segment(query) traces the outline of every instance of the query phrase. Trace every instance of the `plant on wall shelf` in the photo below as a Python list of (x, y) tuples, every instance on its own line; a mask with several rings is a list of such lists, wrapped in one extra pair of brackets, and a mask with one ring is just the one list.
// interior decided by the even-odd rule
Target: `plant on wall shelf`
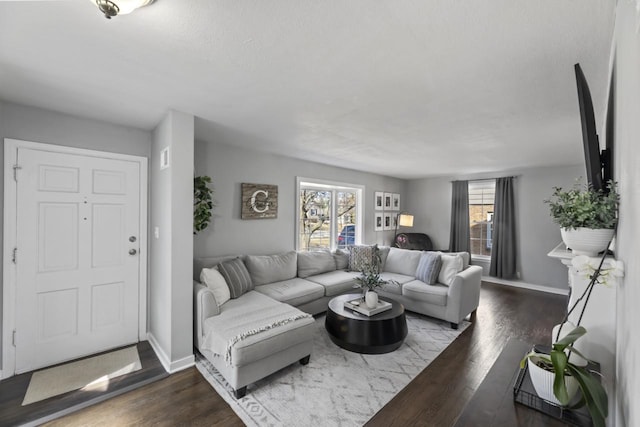
[(194, 178), (194, 235), (207, 228), (211, 220), (212, 213), (212, 209), (215, 205), (212, 198), (213, 191), (209, 186), (211, 183), (211, 178), (208, 176), (199, 176)]

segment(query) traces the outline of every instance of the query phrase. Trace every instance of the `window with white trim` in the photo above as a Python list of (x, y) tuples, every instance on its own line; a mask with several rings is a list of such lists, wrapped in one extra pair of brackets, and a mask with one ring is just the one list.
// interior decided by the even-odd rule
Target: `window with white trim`
[(469, 181), (468, 187), (471, 254), (474, 257), (491, 257), (493, 219), (495, 195), (495, 179), (490, 180), (483, 180)]
[(310, 179), (298, 178), (298, 186), (296, 232), (296, 246), (297, 250), (309, 251), (325, 249), (334, 250), (338, 248), (345, 248), (349, 245), (360, 244), (362, 233), (362, 215), (361, 211), (363, 187), (357, 185)]

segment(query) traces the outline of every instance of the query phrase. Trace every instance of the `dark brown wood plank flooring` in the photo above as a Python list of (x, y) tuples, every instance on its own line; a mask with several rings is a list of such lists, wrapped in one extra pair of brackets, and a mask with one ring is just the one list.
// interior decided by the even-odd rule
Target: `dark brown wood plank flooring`
[[(526, 342), (545, 342), (549, 339), (552, 326), (561, 320), (566, 307), (566, 297), (487, 283), (483, 283), (480, 304), (476, 318), (470, 327), (414, 380), (368, 422), (366, 426), (452, 426), (511, 336)], [(190, 368), (167, 378), (70, 415), (48, 424), (52, 426), (175, 425), (238, 426), (244, 425), (227, 404), (213, 390), (195, 368)]]
[(168, 376), (148, 342), (144, 341), (137, 344), (142, 369), (110, 380), (106, 389), (99, 391), (88, 391), (76, 390), (38, 402), (33, 403), (25, 406), (21, 406), (23, 399), (31, 378), (32, 372), (14, 376), (0, 382), (0, 426), (10, 426), (28, 424), (40, 424), (44, 421), (50, 420), (108, 399), (158, 380)]

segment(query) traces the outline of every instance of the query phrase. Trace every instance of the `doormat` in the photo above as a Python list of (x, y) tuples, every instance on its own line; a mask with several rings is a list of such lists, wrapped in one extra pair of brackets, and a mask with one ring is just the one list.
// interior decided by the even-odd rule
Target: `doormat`
[(33, 373), (22, 404), (23, 406), (78, 389), (94, 390), (102, 387), (107, 380), (142, 369), (136, 346), (127, 348), (49, 368)]
[(458, 330), (450, 329), (451, 323), (407, 312), (408, 337), (399, 349), (391, 353), (375, 355), (354, 353), (340, 348), (331, 341), (324, 327), (325, 315), (316, 318), (314, 328), (314, 345), (309, 365), (304, 366), (295, 363), (247, 387), (247, 396), (235, 400), (232, 389), (209, 361), (200, 354), (196, 353), (196, 367), (218, 393), (231, 407), (247, 426), (342, 426), (362, 426), (377, 412), (410, 382), (471, 324), (466, 321), (461, 322)]

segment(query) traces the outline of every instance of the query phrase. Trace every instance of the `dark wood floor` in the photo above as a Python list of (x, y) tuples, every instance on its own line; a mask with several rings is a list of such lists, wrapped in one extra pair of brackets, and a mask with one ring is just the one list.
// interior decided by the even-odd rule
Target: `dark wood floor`
[(11, 426), (27, 424), (40, 424), (44, 421), (56, 418), (74, 411), (111, 398), (168, 376), (148, 342), (137, 343), (138, 352), (142, 368), (139, 370), (110, 380), (106, 388), (92, 391), (77, 390), (24, 406), (21, 405), (32, 375), (31, 372), (14, 376), (0, 382), (0, 426)]
[[(530, 343), (545, 342), (549, 339), (552, 326), (561, 320), (566, 306), (566, 297), (487, 283), (483, 283), (480, 304), (476, 318), (467, 330), (403, 390), (368, 422), (366, 426), (452, 426), (511, 336)], [(244, 425), (227, 404), (212, 389), (195, 368), (190, 368), (167, 378), (49, 423), (53, 426), (173, 425), (240, 426)]]

